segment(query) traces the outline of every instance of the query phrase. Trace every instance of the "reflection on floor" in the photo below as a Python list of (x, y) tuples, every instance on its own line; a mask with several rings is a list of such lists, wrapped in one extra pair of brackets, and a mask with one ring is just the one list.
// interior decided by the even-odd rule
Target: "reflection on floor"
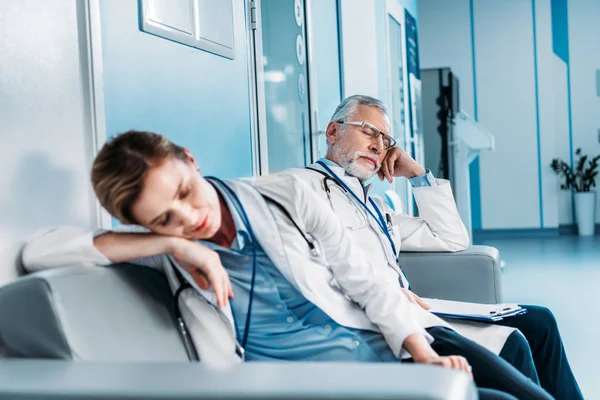
[(576, 236), (561, 236), (546, 238), (508, 239), (498, 239), (481, 241), (475, 244), (485, 244), (499, 248), (502, 260), (507, 262), (502, 272), (504, 301), (543, 305), (551, 309), (557, 318), (571, 365), (586, 399), (600, 399), (600, 376), (598, 372), (598, 362), (600, 358), (600, 341), (598, 337), (600, 330), (600, 236), (589, 238), (580, 238)]

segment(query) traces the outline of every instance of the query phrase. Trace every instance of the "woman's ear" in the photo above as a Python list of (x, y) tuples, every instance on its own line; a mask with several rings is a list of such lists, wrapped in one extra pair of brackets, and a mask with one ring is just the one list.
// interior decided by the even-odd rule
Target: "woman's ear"
[(188, 148), (184, 148), (184, 151), (188, 159), (188, 161), (196, 170), (200, 171), (200, 169), (191, 153)]

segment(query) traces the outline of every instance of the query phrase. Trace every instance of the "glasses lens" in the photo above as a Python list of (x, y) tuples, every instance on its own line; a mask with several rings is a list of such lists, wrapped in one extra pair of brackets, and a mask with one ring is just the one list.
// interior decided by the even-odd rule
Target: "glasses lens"
[(394, 146), (395, 145), (395, 141), (391, 136), (385, 135), (383, 139), (384, 146), (387, 148), (390, 148)]

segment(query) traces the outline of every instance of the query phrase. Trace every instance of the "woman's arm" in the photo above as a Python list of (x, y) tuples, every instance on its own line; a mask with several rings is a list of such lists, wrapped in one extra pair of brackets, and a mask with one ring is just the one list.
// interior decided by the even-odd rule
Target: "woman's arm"
[(179, 238), (148, 233), (107, 232), (93, 238), (93, 245), (98, 251), (112, 263), (126, 262), (141, 259), (145, 259), (157, 255), (166, 254), (173, 255), (178, 245)]
[[(140, 265), (160, 269), (162, 268), (162, 245), (158, 248), (149, 247), (143, 252), (130, 253), (131, 258), (127, 257), (127, 244), (123, 249), (116, 239), (116, 235), (149, 235), (149, 231), (139, 226), (130, 225), (126, 226), (120, 226), (110, 231), (103, 230), (89, 231), (76, 227), (68, 226), (52, 229), (36, 235), (28, 241), (24, 248), (22, 257), (23, 263), (27, 271), (32, 272), (45, 269), (68, 266), (89, 266), (106, 265), (116, 262), (128, 261)], [(141, 241), (152, 240), (149, 236), (145, 236)], [(107, 243), (113, 243), (113, 246), (106, 246)], [(142, 257), (132, 257), (137, 255)]]
[(133, 226), (123, 226), (121, 230), (134, 230), (138, 232), (103, 231), (99, 234), (84, 231), (78, 228), (66, 227), (52, 230), (34, 238), (26, 244), (23, 253), (23, 263), (26, 269), (31, 272), (43, 269), (68, 266), (84, 266), (107, 265), (113, 263), (128, 262), (147, 267), (162, 269), (164, 255), (170, 255), (185, 269), (202, 289), (208, 289), (211, 285), (216, 295), (217, 306), (221, 307), (228, 304), (228, 298), (234, 296), (228, 275), (221, 263), (218, 254), (199, 243), (181, 238), (158, 235)]

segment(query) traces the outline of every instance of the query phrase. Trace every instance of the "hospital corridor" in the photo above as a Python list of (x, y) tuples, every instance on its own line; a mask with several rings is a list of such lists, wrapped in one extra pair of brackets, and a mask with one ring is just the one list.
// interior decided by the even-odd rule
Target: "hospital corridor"
[(394, 399), (419, 400), (600, 399), (597, 361), (600, 356), (600, 236), (597, 187), (600, 151), (600, 0), (0, 0), (0, 399)]

